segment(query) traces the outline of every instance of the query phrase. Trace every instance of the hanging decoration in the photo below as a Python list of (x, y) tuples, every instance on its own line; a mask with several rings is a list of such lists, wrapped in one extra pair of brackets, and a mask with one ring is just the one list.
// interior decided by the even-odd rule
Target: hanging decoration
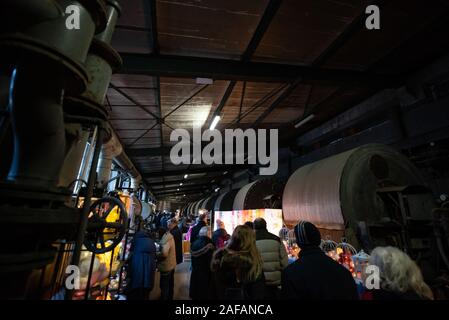
[(357, 254), (356, 250), (353, 246), (348, 243), (347, 243), (345, 238), (343, 238), (341, 243), (339, 243), (336, 250), (339, 257), (339, 258), (338, 262), (350, 271), (353, 276), (355, 277), (354, 268), (354, 264), (352, 258), (353, 255)]

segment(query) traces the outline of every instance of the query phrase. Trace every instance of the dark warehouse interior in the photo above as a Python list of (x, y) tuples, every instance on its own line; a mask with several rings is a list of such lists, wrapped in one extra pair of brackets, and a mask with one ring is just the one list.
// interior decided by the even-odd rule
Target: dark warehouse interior
[[(249, 241), (260, 251), (250, 258), (249, 280), (253, 272), (263, 274), (264, 290), (271, 286), (270, 298), (300, 299), (297, 268), (309, 249), (312, 232), (318, 231), (320, 251), (346, 268), (357, 286), (358, 299), (378, 297), (363, 284), (366, 267), (384, 256), (384, 249), (406, 261), (424, 285), (412, 293), (423, 299), (449, 300), (449, 0), (2, 0), (0, 4), (0, 220), (5, 242), (0, 248), (0, 300), (135, 300), (175, 299), (214, 300), (227, 299), (229, 283), (220, 283), (220, 268), (213, 263), (223, 255), (235, 253), (245, 234), (244, 223), (250, 223)], [(287, 262), (272, 281), (264, 250), (268, 239), (279, 245)], [(210, 242), (216, 251), (211, 251), (204, 271), (198, 272), (197, 239)], [(155, 249), (140, 258), (154, 266), (135, 272), (140, 237), (145, 237)], [(246, 300), (258, 299), (249, 293), (237, 266), (239, 290)], [(176, 263), (165, 271), (171, 260), (166, 241), (176, 243)], [(73, 265), (78, 273), (78, 286), (67, 287)], [(151, 284), (134, 288), (135, 279), (145, 278), (148, 271)], [(224, 229), (228, 237), (217, 245), (216, 231)], [(327, 291), (327, 299), (345, 298), (344, 293)], [(324, 275), (308, 295), (313, 296), (327, 279)], [(197, 274), (212, 287), (199, 289)], [(407, 269), (406, 262), (397, 262), (399, 270)], [(316, 267), (326, 273), (324, 264)], [(404, 299), (404, 292), (394, 293)]]

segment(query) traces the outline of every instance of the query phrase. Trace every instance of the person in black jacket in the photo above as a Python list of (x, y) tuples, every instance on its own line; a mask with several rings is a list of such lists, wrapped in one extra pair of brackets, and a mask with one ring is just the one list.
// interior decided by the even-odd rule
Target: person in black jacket
[(212, 277), (212, 286), (211, 295), (212, 299), (221, 300), (259, 300), (264, 299), (265, 289), (265, 282), (262, 259), (256, 246), (255, 235), (253, 231), (246, 226), (240, 225), (235, 228), (229, 243), (225, 247), (220, 249), (215, 252), (211, 263)]
[(225, 246), (226, 242), (229, 240), (230, 236), (225, 229), (225, 225), (221, 220), (217, 219), (216, 223), (217, 227), (212, 236), (212, 240), (216, 248), (219, 249)]
[(207, 226), (206, 219), (207, 221), (207, 215), (206, 213), (202, 213), (199, 215), (198, 222), (192, 229), (190, 239), (191, 244), (193, 244), (197, 238), (200, 230), (201, 230), (202, 227)]
[(283, 270), (281, 280), (281, 295), (283, 299), (328, 300), (357, 300), (358, 296), (356, 284), (350, 272), (344, 267), (329, 257), (319, 248), (321, 237), (319, 230), (311, 222), (301, 221), (294, 228), (297, 243), (301, 250), (298, 256), (298, 260), (288, 266)]
[(154, 219), (154, 222), (156, 229), (159, 229), (161, 225), (162, 213), (160, 211), (156, 211)]
[(201, 229), (198, 237), (191, 247), (191, 258), (192, 268), (190, 282), (189, 295), (192, 300), (205, 300), (210, 299), (210, 292), (211, 274), (210, 265), (215, 247), (210, 238), (210, 227), (205, 226)]
[(128, 300), (145, 300), (149, 299), (149, 295), (154, 285), (154, 281), (156, 266), (156, 247), (154, 242), (149, 235), (144, 231), (139, 231), (134, 234), (131, 250), (131, 254), (128, 269), (128, 275), (129, 279), (126, 290)]
[(168, 221), (168, 227), (173, 237), (175, 242), (176, 260), (176, 264), (179, 264), (183, 262), (183, 245), (182, 234), (178, 226), (178, 220), (175, 218), (173, 218)]

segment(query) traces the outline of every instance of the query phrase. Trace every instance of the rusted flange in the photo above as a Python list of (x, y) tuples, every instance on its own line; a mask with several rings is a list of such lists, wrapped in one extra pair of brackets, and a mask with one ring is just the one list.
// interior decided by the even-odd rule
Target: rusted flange
[(109, 63), (111, 67), (113, 73), (118, 72), (121, 68), (123, 64), (123, 60), (117, 51), (110, 45), (104, 42), (94, 38), (91, 44), (89, 54), (94, 54), (99, 56)]
[(90, 97), (86, 94), (76, 96), (68, 96), (64, 99), (64, 103), (63, 107), (66, 114), (86, 117), (97, 118), (103, 120), (107, 119), (109, 114), (108, 110), (102, 105), (96, 102), (94, 98)]

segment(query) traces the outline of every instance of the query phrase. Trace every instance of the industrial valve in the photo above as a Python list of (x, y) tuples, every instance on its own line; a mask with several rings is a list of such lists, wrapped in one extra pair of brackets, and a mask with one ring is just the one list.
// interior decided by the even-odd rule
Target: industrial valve
[(119, 199), (111, 197), (105, 197), (95, 201), (95, 202), (91, 205), (88, 218), (88, 223), (84, 240), (84, 244), (88, 250), (96, 254), (104, 253), (113, 250), (121, 241), (125, 235), (128, 216), (125, 208), (123, 204)]

